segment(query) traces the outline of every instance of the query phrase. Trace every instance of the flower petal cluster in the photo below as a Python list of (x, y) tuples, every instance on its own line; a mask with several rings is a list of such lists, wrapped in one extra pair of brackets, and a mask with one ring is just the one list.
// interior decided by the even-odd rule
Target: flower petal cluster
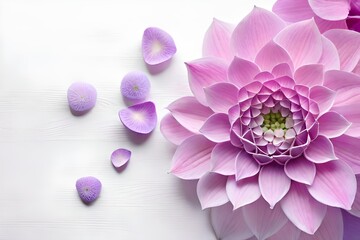
[(333, 29), (321, 34), (314, 20), (310, 19), (288, 25), (276, 15), (266, 10), (257, 7), (236, 26), (215, 19), (205, 35), (203, 47), (203, 58), (186, 63), (191, 91), (195, 95), (180, 98), (167, 106), (170, 113), (162, 119), (160, 128), (164, 136), (178, 147), (172, 159), (171, 173), (182, 179), (198, 179), (197, 194), (203, 208), (212, 208), (211, 220), (218, 239), (284, 239), (284, 235), (291, 237), (285, 239), (342, 239), (353, 234), (346, 221), (360, 216), (360, 175), (360, 139), (360, 110), (359, 105), (360, 77), (355, 73), (360, 57), (360, 34), (353, 31)]

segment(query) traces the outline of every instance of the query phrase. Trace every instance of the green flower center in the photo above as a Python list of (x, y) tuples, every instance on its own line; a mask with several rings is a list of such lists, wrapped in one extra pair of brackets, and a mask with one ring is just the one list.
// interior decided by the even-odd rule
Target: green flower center
[(282, 117), (280, 113), (275, 113), (271, 112), (267, 114), (263, 114), (264, 121), (262, 125), (261, 125), (263, 132), (265, 132), (269, 130), (275, 131), (277, 129), (282, 129), (285, 131), (289, 129), (287, 128), (286, 127), (286, 118)]

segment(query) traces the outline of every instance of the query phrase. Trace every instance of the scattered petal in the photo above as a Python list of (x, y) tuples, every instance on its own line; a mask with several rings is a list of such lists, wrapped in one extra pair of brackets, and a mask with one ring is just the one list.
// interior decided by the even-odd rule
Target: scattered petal
[(149, 80), (145, 74), (141, 72), (131, 72), (127, 74), (126, 74), (122, 80), (121, 85), (121, 92), (124, 97), (131, 100), (143, 100), (147, 98), (149, 94), (151, 85)]
[(111, 155), (111, 161), (114, 167), (118, 169), (119, 168), (125, 165), (130, 159), (131, 155), (131, 151), (128, 151), (130, 150), (120, 148), (120, 149), (115, 150)]
[(68, 103), (71, 110), (75, 115), (81, 115), (86, 113), (94, 107), (96, 103), (97, 93), (95, 88), (91, 85), (87, 83), (81, 82), (75, 82), (68, 88), (67, 95)]
[(76, 188), (80, 198), (85, 204), (89, 204), (93, 202), (98, 198), (101, 191), (101, 187), (102, 187), (101, 183), (98, 179), (94, 177), (89, 176), (87, 177), (83, 177), (77, 180), (76, 183)]

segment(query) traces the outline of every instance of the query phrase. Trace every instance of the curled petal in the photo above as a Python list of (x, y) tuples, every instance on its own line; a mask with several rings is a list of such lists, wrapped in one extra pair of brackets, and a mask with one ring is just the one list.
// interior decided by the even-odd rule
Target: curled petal
[(223, 142), (225, 143), (220, 143), (216, 145), (211, 154), (212, 170), (210, 171), (215, 172), (224, 175), (228, 176), (233, 175), (235, 175), (235, 161), (238, 154), (240, 150), (238, 147), (234, 147), (230, 142)]
[(314, 163), (309, 161), (305, 158), (302, 155), (301, 157), (294, 159), (289, 160), (285, 165), (285, 172), (289, 178), (297, 182), (302, 183), (309, 185), (311, 185), (312, 184), (315, 177), (316, 172), (316, 168)]
[(311, 142), (307, 149), (305, 150), (304, 155), (308, 160), (313, 162), (316, 163), (323, 163), (337, 159), (337, 157), (335, 156), (333, 144), (331, 142), (328, 138), (320, 135), (315, 140)]
[(200, 178), (197, 185), (197, 194), (201, 204), (202, 208), (203, 209), (212, 207), (216, 207), (224, 204), (228, 202), (229, 201), (228, 197), (226, 193), (226, 187), (227, 177), (219, 174), (213, 173), (208, 173)]
[(236, 56), (230, 65), (228, 71), (228, 77), (229, 81), (239, 87), (242, 87), (248, 84), (253, 82), (253, 80), (255, 77), (260, 71), (258, 67), (258, 66), (251, 62), (237, 57)]
[(316, 102), (318, 106), (320, 111), (320, 115), (321, 115), (326, 112), (332, 107), (335, 100), (336, 94), (336, 92), (328, 88), (321, 86), (316, 86), (310, 89), (310, 98)]
[(122, 123), (129, 129), (134, 132), (143, 134), (147, 134), (154, 130), (156, 126), (157, 122), (157, 117), (155, 105), (153, 102), (146, 102), (134, 105), (127, 108), (119, 111), (119, 117)]
[(130, 150), (120, 148), (120, 149), (115, 150), (111, 155), (111, 159), (110, 157), (112, 163), (115, 168), (119, 168), (125, 165), (130, 159), (131, 155), (131, 151), (128, 151)]
[(350, 166), (355, 174), (360, 174), (360, 139), (358, 138), (352, 137), (345, 135), (340, 136), (340, 137), (332, 139), (331, 140), (333, 144), (336, 155), (339, 159), (339, 160), (344, 162)]
[[(307, 20), (295, 23), (290, 25), (281, 31), (273, 40), (282, 47), (288, 52), (292, 59), (294, 64), (295, 68), (305, 65), (316, 63), (318, 63), (322, 53), (322, 44), (321, 35), (314, 21), (315, 20)], [(296, 41), (293, 40), (296, 39)]]
[(249, 60), (254, 60), (256, 56), (260, 49), (264, 46), (279, 32), (285, 27), (285, 23), (277, 16), (271, 12), (264, 9), (255, 6), (251, 13), (246, 16), (237, 26), (234, 31), (232, 37), (231, 42), (237, 56)]
[(253, 235), (251, 231), (248, 227), (245, 221), (241, 210), (233, 211), (232, 205), (230, 203), (217, 207), (211, 209), (210, 216), (212, 226), (216, 234), (217, 239), (228, 240), (245, 240)]
[(234, 177), (229, 177), (226, 186), (227, 196), (228, 194), (229, 199), (233, 205), (234, 209), (234, 210), (246, 205), (252, 203), (258, 199), (261, 195), (258, 183), (257, 177), (255, 176), (253, 177), (252, 177), (236, 181)]
[(255, 236), (260, 240), (264, 240), (279, 231), (288, 221), (280, 206), (275, 206), (274, 209), (270, 209), (268, 204), (263, 198), (259, 198), (256, 202), (242, 207), (244, 218), (249, 227)]
[(316, 15), (323, 19), (335, 21), (333, 20), (339, 20), (344, 19), (348, 16), (350, 8), (349, 0), (309, 0), (309, 4)]
[(277, 164), (269, 164), (262, 167), (259, 176), (259, 184), (262, 196), (270, 204), (270, 208), (274, 208), (275, 204), (281, 200), (286, 194), (290, 188), (291, 181), (289, 177), (285, 173), (283, 167)]
[(202, 105), (193, 97), (184, 97), (175, 101), (168, 106), (168, 109), (176, 120), (183, 126), (187, 129), (192, 132), (198, 132), (203, 125), (206, 120), (213, 114), (213, 111), (209, 108)]
[(272, 10), (283, 19), (286, 21), (291, 22), (296, 22), (312, 18), (314, 15), (314, 13), (311, 8), (308, 2), (308, 0), (277, 0), (274, 5)]
[(320, 203), (314, 199), (309, 193), (305, 186), (299, 183), (293, 182), (289, 192), (288, 193), (281, 202), (281, 206), (285, 214), (293, 224), (301, 230), (305, 232), (310, 234), (314, 234), (317, 230), (321, 224), (325, 216), (327, 208), (324, 204)]
[(201, 133), (210, 140), (216, 142), (225, 142), (230, 140), (230, 128), (231, 128), (229, 120), (227, 114), (221, 113), (215, 113), (215, 114), (209, 117), (204, 124), (200, 130)]
[(176, 145), (177, 145), (181, 144), (184, 140), (193, 135), (194, 135), (194, 133), (188, 130), (181, 125), (171, 114), (167, 114), (161, 121), (160, 126), (160, 130), (164, 137), (169, 141)]
[(204, 89), (208, 105), (214, 112), (228, 113), (228, 110), (237, 103), (238, 103), (238, 91), (239, 91), (237, 87), (230, 83), (217, 83), (215, 84), (210, 86)]
[(351, 123), (347, 121), (344, 117), (339, 114), (335, 112), (327, 112), (318, 119), (319, 123), (319, 134), (323, 135), (329, 138), (333, 138), (338, 137), (345, 133), (348, 129), (350, 127)]
[(194, 135), (183, 142), (177, 149), (173, 157), (172, 162), (172, 166), (170, 172), (180, 178), (185, 179), (198, 179), (211, 170), (211, 161), (210, 159), (211, 153), (216, 143), (211, 142), (201, 135)]
[(154, 65), (162, 63), (172, 58), (177, 51), (175, 43), (172, 37), (168, 33), (161, 29), (154, 27), (150, 27), (145, 30), (143, 35), (142, 42), (142, 49), (143, 57), (145, 62), (150, 65)]
[(245, 151), (241, 151), (237, 156), (236, 158), (235, 167), (236, 171), (235, 175), (237, 181), (242, 179), (256, 175), (259, 172), (260, 168), (259, 164), (258, 164), (252, 156)]
[(203, 57), (216, 57), (224, 59), (231, 61), (233, 57), (233, 53), (230, 47), (230, 43), (231, 35), (233, 31), (235, 26), (221, 21), (214, 18), (212, 23), (205, 35), (203, 43)]
[(322, 85), (324, 76), (323, 65), (321, 64), (311, 64), (309, 65), (304, 65), (297, 69), (294, 75), (295, 80), (297, 84), (304, 85), (310, 87), (321, 85)]
[(227, 62), (221, 59), (206, 57), (208, 58), (203, 58), (186, 63), (186, 65), (188, 72), (189, 85), (192, 92), (196, 98), (202, 105), (207, 106), (206, 97), (203, 88), (207, 87), (215, 83), (220, 82), (227, 82)]
[(340, 161), (333, 161), (317, 165), (317, 172), (313, 183), (311, 186), (307, 186), (310, 194), (318, 201), (322, 203), (330, 206), (342, 208), (350, 210), (354, 200), (357, 188), (355, 175), (351, 169), (348, 165)]

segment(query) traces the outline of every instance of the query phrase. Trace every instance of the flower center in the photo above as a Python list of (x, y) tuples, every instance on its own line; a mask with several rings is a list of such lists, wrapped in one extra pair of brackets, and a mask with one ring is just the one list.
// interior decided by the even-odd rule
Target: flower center
[(264, 121), (262, 125), (261, 126), (264, 132), (268, 131), (270, 128), (273, 132), (274, 131), (277, 129), (282, 129), (286, 131), (287, 129), (285, 125), (285, 118), (281, 116), (282, 115), (278, 112), (279, 113), (274, 113), (270, 112), (270, 113), (262, 115), (264, 119)]

